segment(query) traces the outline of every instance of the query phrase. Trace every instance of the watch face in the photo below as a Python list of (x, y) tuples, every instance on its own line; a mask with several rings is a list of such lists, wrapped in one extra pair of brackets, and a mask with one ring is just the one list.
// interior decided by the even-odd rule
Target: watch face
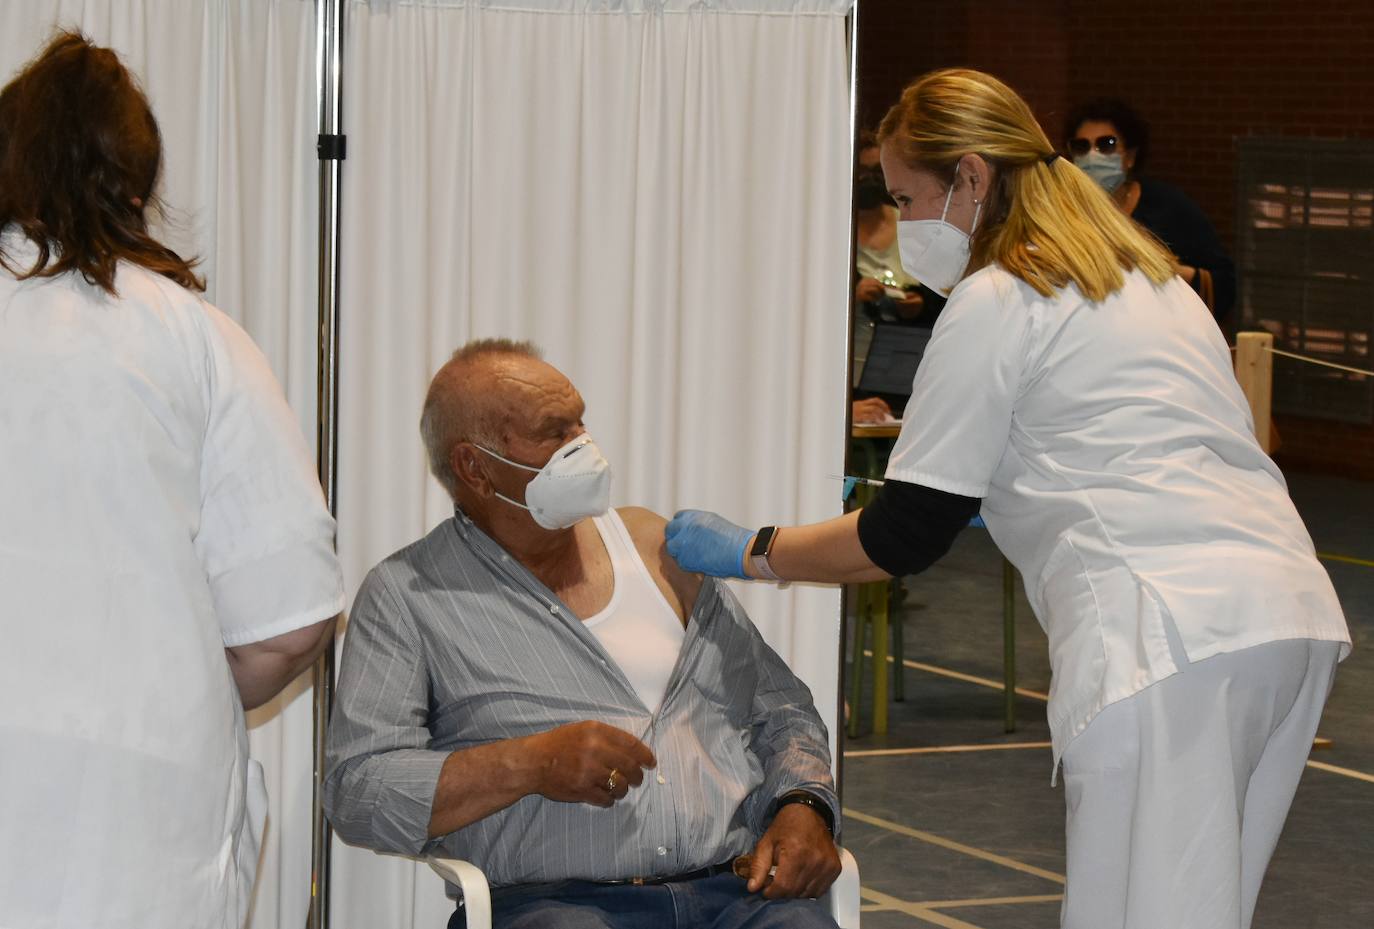
[(762, 528), (756, 535), (755, 540), (750, 552), (750, 557), (761, 557), (767, 554), (771, 545), (773, 537), (778, 529), (774, 526), (770, 526)]

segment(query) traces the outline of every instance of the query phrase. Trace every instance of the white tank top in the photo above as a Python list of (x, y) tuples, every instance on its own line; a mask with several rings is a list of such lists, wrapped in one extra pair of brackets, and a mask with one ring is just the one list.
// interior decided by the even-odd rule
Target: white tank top
[(593, 518), (611, 560), (613, 568), (613, 592), (607, 607), (583, 622), (620, 668), (647, 708), (655, 714), (662, 702), (685, 636), (683, 624), (648, 572), (618, 514), (612, 508), (605, 516)]

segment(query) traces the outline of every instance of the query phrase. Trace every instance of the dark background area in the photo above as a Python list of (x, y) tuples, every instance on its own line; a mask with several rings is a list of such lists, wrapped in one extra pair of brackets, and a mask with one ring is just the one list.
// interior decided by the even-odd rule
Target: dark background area
[[(1234, 253), (1236, 208), (1235, 141), (1247, 135), (1374, 139), (1374, 3), (1349, 0), (1105, 0), (859, 0), (859, 108), (862, 127), (873, 128), (910, 80), (931, 69), (950, 66), (974, 67), (996, 75), (1025, 96), (1054, 143), (1059, 144), (1064, 113), (1076, 103), (1102, 95), (1130, 100), (1151, 127), (1150, 174), (1178, 186), (1196, 200), (1215, 225), (1226, 247)], [(1285, 467), (1374, 480), (1374, 426), (1281, 416), (1276, 418), (1283, 444), (1275, 458)]]

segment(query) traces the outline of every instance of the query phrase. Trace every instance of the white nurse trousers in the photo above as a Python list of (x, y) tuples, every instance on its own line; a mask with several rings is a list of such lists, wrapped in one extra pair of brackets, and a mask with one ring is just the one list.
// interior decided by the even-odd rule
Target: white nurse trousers
[(1063, 929), (1249, 929), (1260, 885), (1300, 779), (1334, 675), (1340, 643), (1297, 639), (1260, 645), (1189, 664), (1176, 648), (1180, 672), (1104, 709), (1065, 749), (1063, 764), (1067, 812), (1067, 880), (1062, 915)]

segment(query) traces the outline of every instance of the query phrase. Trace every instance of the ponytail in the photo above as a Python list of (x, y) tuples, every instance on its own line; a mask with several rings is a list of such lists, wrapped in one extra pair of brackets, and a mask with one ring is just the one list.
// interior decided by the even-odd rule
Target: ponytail
[(963, 68), (935, 71), (909, 86), (878, 129), (880, 143), (892, 146), (905, 164), (948, 178), (964, 154), (977, 153), (995, 169), (995, 179), (984, 208), (986, 218), (971, 236), (971, 264), (974, 268), (995, 263), (1047, 297), (1073, 283), (1087, 299), (1098, 302), (1121, 288), (1126, 273), (1137, 269), (1158, 286), (1176, 275), (1176, 260), (1160, 242), (1122, 213), (1108, 195), (1074, 165), (1058, 157), (1024, 101), (1004, 84), (989, 75)]

